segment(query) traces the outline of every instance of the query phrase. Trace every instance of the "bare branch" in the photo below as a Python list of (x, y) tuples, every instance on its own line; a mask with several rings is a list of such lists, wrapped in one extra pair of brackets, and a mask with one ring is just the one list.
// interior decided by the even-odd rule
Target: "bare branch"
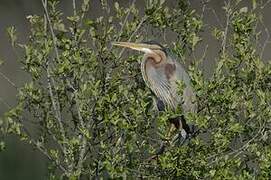
[(15, 83), (8, 78), (5, 74), (0, 71), (0, 75), (11, 85), (17, 90), (18, 90), (18, 88)]
[(219, 18), (216, 12), (212, 7), (211, 10), (214, 15), (214, 16), (218, 23), (221, 28), (223, 27), (223, 26), (220, 19)]
[[(54, 83), (50, 73), (51, 73), (50, 70), (49, 59), (46, 64), (47, 81), (49, 93), (51, 101), (53, 107), (53, 111), (55, 114), (56, 119), (57, 119), (60, 130), (61, 135), (64, 142), (66, 140), (65, 131), (62, 120), (60, 109), (59, 101), (57, 97), (54, 93), (53, 90), (53, 85), (54, 87), (56, 86), (51, 83)], [(44, 8), (46, 21), (49, 23), (47, 24), (45, 23), (44, 27), (46, 28), (48, 24), (53, 41), (54, 49), (57, 60), (60, 61), (57, 46), (57, 40), (53, 29), (52, 22), (51, 22), (47, 8), (47, 0), (42, 0), (43, 8)], [(65, 145), (63, 145), (64, 151), (63, 153), (65, 154), (66, 153), (66, 149)], [(46, 29), (45, 30), (46, 32)]]
[(45, 148), (40, 146), (37, 142), (33, 141), (32, 142), (32, 143), (34, 146), (35, 147), (44, 155), (52, 162), (54, 162), (60, 170), (66, 174), (67, 172), (67, 171), (64, 166), (60, 165), (62, 164), (58, 162), (50, 156), (50, 155), (46, 150)]
[(42, 0), (42, 2), (46, 18), (48, 22), (49, 27), (53, 42), (55, 53), (57, 60), (60, 61), (59, 54), (57, 47), (57, 39), (54, 32), (52, 22), (51, 22), (47, 8), (47, 0)]
[(60, 109), (59, 104), (55, 101), (59, 101), (58, 100), (55, 96), (53, 92), (51, 80), (50, 69), (51, 68), (47, 67), (47, 80), (49, 92), (51, 100), (51, 101), (55, 115), (59, 125), (63, 140), (67, 139), (65, 137), (65, 132), (64, 127), (62, 121), (61, 112), (60, 114)]
[(264, 23), (262, 22), (263, 27), (264, 25), (264, 30), (266, 34), (267, 37), (266, 37), (262, 47), (261, 50), (260, 56), (262, 60), (263, 58), (264, 52), (268, 43), (271, 43), (269, 42), (270, 38), (270, 34), (268, 29)]
[(73, 12), (75, 17), (77, 15), (76, 8), (76, 4), (75, 0), (73, 0)]
[[(83, 164), (84, 159), (87, 148), (87, 140), (84, 134), (82, 136), (82, 144), (81, 144), (79, 157), (77, 165), (77, 169), (80, 171), (81, 171)], [(84, 121), (81, 114), (79, 104), (77, 91), (75, 91), (75, 97), (76, 105), (79, 121), (81, 128), (85, 129), (85, 126)]]
[(271, 1), (271, 0), (267, 0), (261, 7), (261, 9), (264, 9)]
[(201, 14), (201, 19), (203, 19), (206, 8), (206, 5), (208, 3), (203, 0), (201, 1), (202, 7), (201, 11), (202, 9)]
[[(82, 170), (83, 163), (87, 148), (87, 140), (84, 134), (83, 135), (79, 135), (79, 137), (82, 141), (79, 152), (80, 151), (77, 164), (77, 171), (81, 172)], [(79, 121), (80, 127), (80, 128), (85, 129), (85, 124), (82, 116), (80, 110), (80, 104), (78, 96), (78, 91), (72, 86), (70, 82), (68, 82), (71, 89), (73, 89), (73, 92), (75, 96), (75, 103)], [(75, 0), (73, 0), (73, 12), (74, 16), (77, 16), (76, 8), (76, 4)], [(75, 31), (73, 35), (74, 37), (74, 39), (77, 45), (78, 45), (78, 42), (76, 42), (77, 41)]]
[[(147, 20), (147, 18), (145, 15), (141, 20), (134, 32), (132, 33), (127, 42), (130, 42), (132, 39), (141, 28), (146, 20)], [(119, 54), (118, 58), (120, 58), (122, 55), (125, 49), (123, 48)]]
[(0, 97), (0, 100), (9, 110), (11, 107), (4, 99)]
[[(229, 156), (234, 155), (234, 157), (236, 157), (246, 149), (247, 149), (250, 144), (251, 143), (256, 139), (258, 138), (260, 134), (262, 134), (265, 129), (265, 126), (264, 126), (260, 128), (256, 134), (241, 147), (230, 152), (226, 153), (223, 155), (222, 155), (209, 163), (209, 165), (210, 165), (216, 162), (224, 156), (227, 155)], [(210, 160), (212, 159), (220, 155), (221, 154), (217, 154), (213, 155), (206, 158)]]
[[(30, 140), (29, 143), (33, 145), (36, 148), (52, 162), (55, 163), (56, 166), (59, 167), (60, 170), (66, 174), (67, 172), (66, 168), (63, 166), (62, 166), (60, 162), (59, 162), (51, 156), (44, 146), (40, 143), (36, 142), (36, 141), (33, 137), (29, 130), (24, 126), (22, 126), (22, 129), (26, 135)], [(21, 118), (20, 117), (19, 121), (22, 125), (23, 123), (23, 119)]]
[[(82, 143), (80, 147), (80, 151), (77, 165), (77, 170), (80, 171), (81, 171), (83, 164), (85, 155), (87, 148), (87, 139), (84, 134), (82, 135), (80, 135), (80, 139), (82, 139)], [(70, 82), (68, 82), (68, 86), (72, 89), (75, 97), (75, 103), (79, 121), (80, 127), (80, 128), (84, 129), (86, 128), (85, 125), (83, 118), (80, 111), (80, 104), (78, 96), (78, 92), (77, 89), (76, 89), (72, 86)]]
[(222, 43), (221, 47), (222, 45), (222, 55), (224, 56), (225, 54), (227, 42), (227, 38), (229, 29), (230, 13), (228, 11), (230, 7), (230, 1), (226, 4), (224, 5), (227, 7), (226, 10), (226, 24), (225, 28), (224, 35)]
[(126, 15), (121, 27), (120, 31), (119, 32), (118, 39), (117, 37), (116, 41), (119, 41), (122, 33), (123, 33), (124, 28), (127, 22), (131, 12), (131, 8), (135, 3), (136, 0), (133, 0), (131, 4), (130, 5), (130, 9), (128, 11), (127, 15)]

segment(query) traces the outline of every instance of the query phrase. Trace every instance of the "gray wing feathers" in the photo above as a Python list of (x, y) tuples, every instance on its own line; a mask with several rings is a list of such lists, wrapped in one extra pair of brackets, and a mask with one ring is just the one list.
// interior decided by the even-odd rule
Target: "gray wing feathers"
[[(184, 82), (185, 86), (182, 97), (182, 102), (180, 102), (182, 105), (183, 111), (186, 112), (196, 112), (197, 110), (196, 97), (193, 88), (191, 87), (191, 83), (190, 78), (188, 74), (182, 66), (182, 65), (175, 61), (176, 69), (176, 75), (172, 81), (180, 81)], [(176, 88), (177, 90), (177, 87)]]

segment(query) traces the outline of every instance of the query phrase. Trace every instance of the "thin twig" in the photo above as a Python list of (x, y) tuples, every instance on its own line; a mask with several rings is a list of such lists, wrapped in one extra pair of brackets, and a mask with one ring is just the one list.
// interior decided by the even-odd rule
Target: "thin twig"
[(222, 43), (222, 53), (223, 57), (225, 55), (227, 40), (229, 25), (230, 17), (230, 13), (228, 12), (230, 5), (230, 0), (227, 5), (226, 3), (227, 8), (226, 11), (226, 25), (224, 33), (224, 35)]
[(32, 141), (32, 144), (42, 153), (51, 161), (55, 163), (60, 169), (62, 171), (66, 174), (67, 171), (64, 166), (63, 166), (58, 162), (51, 157), (48, 152), (34, 141)]
[(15, 83), (8, 78), (5, 74), (0, 71), (0, 75), (7, 81), (8, 81), (9, 84), (13, 86), (17, 91), (18, 89), (18, 88)]
[(65, 132), (64, 127), (62, 121), (62, 119), (60, 111), (60, 107), (57, 105), (54, 93), (53, 92), (51, 80), (50, 69), (51, 68), (47, 67), (47, 80), (49, 92), (51, 101), (54, 111), (56, 118), (58, 121), (59, 126), (60, 130), (60, 131), (62, 135), (63, 140), (67, 139), (65, 137)]
[(221, 28), (223, 27), (223, 26), (220, 19), (219, 18), (216, 12), (213, 8), (210, 8), (212, 12), (214, 15), (214, 16), (218, 23)]
[[(140, 29), (144, 23), (147, 19), (147, 18), (145, 15), (141, 20), (134, 32), (132, 33), (128, 40), (129, 43), (131, 40), (136, 34)], [(124, 52), (125, 48), (124, 50), (123, 48), (119, 54), (118, 59), (121, 57)]]
[(265, 1), (267, 2), (261, 6), (261, 9), (264, 9), (271, 1), (271, 0), (267, 0), (269, 1)]
[[(84, 134), (83, 133), (82, 139), (82, 143), (80, 147), (79, 160), (78, 158), (77, 168), (80, 172), (81, 171), (83, 164), (85, 155), (87, 148), (87, 140)], [(81, 128), (83, 128), (84, 130), (85, 126), (84, 121), (81, 114), (79, 104), (77, 92), (75, 92), (75, 97), (76, 105), (79, 121)]]
[(268, 43), (269, 43), (270, 38), (270, 34), (268, 30), (268, 29), (264, 23), (261, 24), (264, 26), (264, 30), (266, 34), (267, 37), (266, 37), (263, 45), (261, 49), (262, 49), (261, 52), (260, 56), (262, 60), (263, 58), (264, 52)]
[[(48, 69), (49, 67), (49, 63), (48, 60), (46, 64), (47, 70), (47, 78), (49, 91), (52, 104), (54, 104), (55, 107), (53, 107), (55, 112), (57, 111), (56, 104), (53, 99), (53, 92), (51, 82), (50, 69)], [(65, 145), (61, 144), (55, 135), (51, 130), (47, 128), (49, 134), (53, 137), (54, 141), (58, 144), (61, 149), (63, 153), (64, 155), (66, 151)], [(57, 118), (58, 122), (59, 125), (61, 130), (62, 138), (65, 139), (65, 135), (64, 128), (61, 121), (61, 118), (59, 118), (61, 116), (59, 111), (58, 115), (55, 116), (59, 117)], [(44, 14), (44, 31), (45, 35), (47, 35), (47, 31), (48, 23), (47, 16), (48, 15)], [(46, 10), (47, 8), (47, 0), (43, 2), (43, 8), (44, 6)], [(56, 54), (58, 54), (57, 52)]]
[(73, 0), (73, 12), (75, 17), (77, 14), (76, 9), (76, 5), (75, 0)]
[(83, 18), (84, 20), (86, 10), (90, 9), (89, 8), (89, 4), (91, 2), (88, 1), (87, 3), (89, 3), (87, 4), (84, 3), (86, 3), (86, 1), (83, 2), (85, 6), (86, 5), (88, 5), (87, 9), (83, 10), (81, 16), (80, 20), (79, 27), (81, 27), (83, 23)]
[[(264, 130), (265, 129), (263, 125), (263, 128), (259, 129), (259, 130), (254, 137), (249, 140), (241, 147), (228, 153), (225, 153), (224, 156), (226, 156), (226, 155), (230, 156), (234, 154), (236, 155), (234, 157), (238, 156), (241, 152), (243, 152), (244, 149), (248, 148), (249, 144), (255, 140)], [(211, 160), (212, 159), (220, 155), (218, 154), (214, 154), (216, 155), (209, 156), (207, 159)], [(209, 165), (210, 165), (216, 162), (223, 157), (222, 155), (221, 157), (217, 159), (210, 162)]]
[[(81, 136), (82, 142), (82, 143), (80, 147), (80, 151), (78, 160), (77, 165), (77, 170), (81, 171), (85, 157), (86, 152), (87, 148), (87, 139), (84, 134)], [(68, 86), (72, 89), (75, 97), (75, 103), (78, 116), (80, 127), (81, 129), (85, 129), (85, 124), (83, 118), (81, 114), (80, 108), (80, 104), (78, 96), (78, 90), (73, 87), (70, 82), (68, 82)]]
[(48, 22), (49, 27), (53, 42), (55, 54), (58, 61), (60, 62), (59, 53), (58, 54), (57, 43), (57, 39), (54, 32), (52, 22), (51, 22), (47, 8), (47, 0), (42, 0), (42, 2), (44, 10), (46, 17), (46, 18)]
[(9, 110), (11, 107), (4, 99), (0, 97), (0, 100)]
[[(39, 152), (40, 152), (47, 157), (50, 161), (55, 163), (57, 167), (59, 167), (61, 171), (65, 173), (66, 174), (67, 172), (64, 166), (59, 162), (53, 158), (51, 156), (46, 150), (45, 148), (40, 145), (42, 144), (37, 143), (33, 137), (28, 129), (23, 125), (22, 128), (25, 133), (30, 140), (30, 144), (31, 144), (39, 150)], [(23, 123), (23, 119), (21, 118), (20, 117), (19, 121), (22, 125)]]
[[(59, 102), (58, 98), (54, 95), (52, 86), (53, 80), (50, 73), (51, 73), (50, 70), (49, 61), (47, 61), (46, 66), (47, 76), (47, 80), (50, 97), (54, 112), (60, 129), (61, 135), (64, 141), (66, 140), (65, 134), (65, 130), (63, 124), (61, 115)], [(54, 32), (51, 20), (50, 19), (49, 14), (47, 8), (47, 0), (42, 0), (42, 2), (45, 14), (46, 19), (48, 23), (51, 35), (52, 36), (55, 53), (57, 60), (60, 61), (59, 54), (57, 48), (57, 41)], [(63, 147), (65, 151), (63, 153), (65, 154), (66, 152), (64, 144)], [(43, 26), (46, 27), (47, 25), (47, 24)], [(46, 29), (45, 30), (46, 32)]]
[(201, 19), (203, 19), (206, 8), (206, 5), (208, 3), (203, 0), (201, 2), (202, 6)]
[(119, 32), (118, 39), (117, 37), (116, 41), (119, 41), (122, 33), (123, 33), (124, 28), (129, 18), (131, 11), (132, 8), (131, 8), (135, 3), (136, 0), (133, 0), (131, 4), (130, 5), (130, 9), (129, 9), (127, 14), (122, 24), (121, 28)]
[[(77, 170), (81, 172), (82, 170), (83, 163), (87, 148), (87, 139), (84, 134), (83, 134), (80, 139), (82, 139), (82, 143), (81, 143), (79, 156), (77, 164)], [(78, 96), (78, 90), (74, 88), (71, 84), (70, 82), (69, 85), (73, 90), (73, 92), (75, 96), (75, 100), (77, 112), (80, 125), (81, 129), (85, 129), (85, 126), (83, 118), (81, 114), (80, 108), (80, 104)], [(74, 16), (77, 16), (76, 5), (76, 4), (75, 0), (73, 0), (73, 12)], [(78, 45), (76, 36), (76, 32), (74, 32), (74, 39), (77, 45)], [(75, 28), (76, 30), (76, 26), (75, 24)]]

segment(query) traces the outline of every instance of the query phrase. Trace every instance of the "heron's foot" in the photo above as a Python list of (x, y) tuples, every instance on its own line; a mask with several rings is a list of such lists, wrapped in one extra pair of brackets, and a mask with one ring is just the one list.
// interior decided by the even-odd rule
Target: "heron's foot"
[(199, 132), (200, 134), (200, 129), (198, 128), (194, 125), (189, 125), (190, 132), (188, 134), (188, 139), (191, 139), (197, 136), (198, 136)]
[(156, 160), (159, 156), (160, 155), (164, 153), (166, 149), (166, 148), (169, 144), (169, 141), (163, 141), (160, 145), (159, 149), (157, 150), (155, 154), (148, 158), (147, 161), (149, 161)]
[(170, 144), (175, 145), (173, 146), (178, 145), (183, 145), (189, 137), (189, 134), (183, 129), (181, 129), (172, 139)]
[(195, 125), (191, 124), (193, 125), (189, 125), (190, 133), (189, 131), (188, 137), (191, 138), (193, 137), (196, 131), (196, 129)]

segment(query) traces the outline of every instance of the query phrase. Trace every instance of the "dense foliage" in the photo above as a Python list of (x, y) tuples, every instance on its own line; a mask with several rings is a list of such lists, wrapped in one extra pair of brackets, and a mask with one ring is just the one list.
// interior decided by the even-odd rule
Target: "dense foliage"
[[(49, 178), (90, 179), (94, 177), (151, 178), (161, 177), (174, 179), (178, 177), (193, 179), (205, 178), (226, 179), (252, 179), (256, 177), (264, 179), (271, 177), (271, 144), (270, 140), (271, 130), (271, 92), (271, 66), (263, 62), (257, 46), (267, 42), (259, 43), (260, 5), (253, 1), (251, 8), (241, 6), (239, 0), (225, 1), (224, 8), (226, 18), (223, 26), (212, 27), (212, 34), (221, 45), (218, 54), (216, 67), (211, 76), (207, 78), (202, 74), (201, 64), (205, 59), (204, 55), (189, 64), (189, 71), (197, 97), (200, 112), (187, 115), (188, 123), (196, 125), (196, 136), (183, 146), (173, 145), (168, 147), (165, 152), (156, 159), (150, 161), (149, 157), (158, 149), (168, 129), (168, 117), (181, 112), (157, 112), (153, 102), (154, 96), (144, 83), (142, 79), (139, 66), (141, 55), (134, 53), (127, 54), (121, 49), (112, 47), (111, 42), (118, 41), (142, 41), (163, 37), (162, 44), (167, 44), (180, 60), (187, 62), (196, 49), (206, 45), (201, 36), (201, 32), (208, 31), (204, 21), (204, 3), (202, 15), (191, 8), (189, 2), (181, 0), (175, 2), (174, 9), (168, 7), (164, 0), (146, 0), (144, 9), (138, 10), (136, 0), (125, 6), (115, 2), (100, 0), (100, 13), (92, 15), (92, 1), (85, 0), (80, 4), (73, 0), (73, 15), (65, 17), (59, 8), (56, 0), (42, 0), (44, 14), (27, 16), (31, 27), (28, 43), (19, 43), (14, 26), (8, 29), (12, 46), (17, 49), (23, 49), (23, 56), (20, 60), (24, 69), (31, 76), (31, 80), (18, 90), (18, 105), (7, 112), (0, 122), (2, 133), (15, 135), (44, 154), (51, 162)], [(168, 32), (176, 40), (172, 42), (167, 40)]]

